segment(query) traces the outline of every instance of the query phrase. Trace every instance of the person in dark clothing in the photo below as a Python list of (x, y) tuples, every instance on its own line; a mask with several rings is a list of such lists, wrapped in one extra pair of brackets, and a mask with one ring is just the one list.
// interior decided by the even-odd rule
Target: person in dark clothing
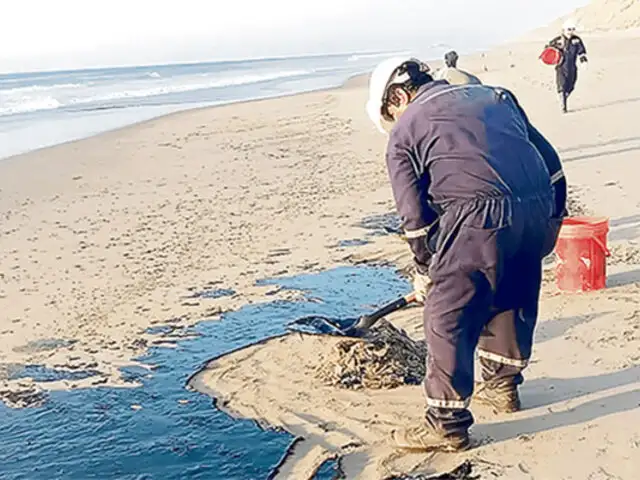
[[(411, 249), (416, 270), (414, 288), (424, 305), (424, 329), (428, 356), (424, 388), (427, 405), (424, 424), (392, 432), (396, 446), (413, 449), (455, 451), (469, 446), (469, 429), (475, 420), (468, 408), (471, 398), (500, 412), (512, 412), (521, 408), (517, 389), (523, 380), (522, 373), (530, 358), (537, 316), (543, 258), (553, 250), (566, 209), (566, 183), (559, 158), (554, 148), (530, 122), (514, 95), (506, 89), (480, 85), (455, 85), (432, 79), (427, 64), (412, 58), (394, 58), (381, 63), (372, 74), (367, 112), (380, 131), (389, 133), (386, 161), (395, 202)], [(474, 352), (481, 358), (483, 382), (474, 390)]]
[(457, 64), (459, 56), (458, 55), (456, 51), (450, 51), (445, 54), (444, 59), (446, 67), (453, 68), (457, 68)]
[(546, 46), (557, 48), (562, 54), (562, 61), (555, 67), (556, 75), (556, 81), (557, 91), (560, 97), (562, 111), (566, 113), (568, 109), (567, 104), (569, 97), (574, 90), (576, 84), (578, 73), (578, 69), (577, 62), (586, 63), (588, 60), (585, 46), (581, 38), (575, 33), (576, 27), (573, 22), (568, 21), (564, 23), (562, 34), (551, 40)]
[(457, 68), (458, 58), (458, 53), (454, 51), (450, 51), (446, 53), (444, 58), (445, 66), (430, 74), (434, 80), (445, 80), (450, 83), (459, 85), (466, 84), (482, 84), (481, 80), (476, 76), (463, 70)]

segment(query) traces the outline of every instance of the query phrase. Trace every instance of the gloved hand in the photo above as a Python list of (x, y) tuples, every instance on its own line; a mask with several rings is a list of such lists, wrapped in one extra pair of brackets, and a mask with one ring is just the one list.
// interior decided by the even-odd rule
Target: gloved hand
[(587, 63), (588, 61), (587, 57), (585, 55), (581, 55), (579, 59), (581, 63)]
[(426, 275), (416, 272), (414, 277), (413, 284), (413, 288), (416, 295), (416, 301), (420, 303), (424, 303), (431, 282), (430, 278)]

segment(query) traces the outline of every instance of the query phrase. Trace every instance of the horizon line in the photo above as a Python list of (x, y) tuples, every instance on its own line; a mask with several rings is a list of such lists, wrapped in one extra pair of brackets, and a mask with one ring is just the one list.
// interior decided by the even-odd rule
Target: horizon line
[(87, 67), (58, 69), (54, 68), (39, 70), (11, 71), (0, 71), (0, 80), (4, 77), (28, 75), (47, 73), (66, 73), (89, 72), (99, 70), (113, 70), (131, 68), (165, 67), (176, 66), (185, 66), (209, 64), (231, 64), (235, 63), (267, 61), (301, 59), (323, 57), (335, 57), (351, 55), (378, 55), (408, 53), (410, 49), (400, 50), (394, 50), (351, 51), (327, 53), (284, 55), (257, 57), (248, 57), (226, 58), (211, 60), (189, 61), (180, 61), (161, 63), (145, 63), (139, 64), (129, 63)]

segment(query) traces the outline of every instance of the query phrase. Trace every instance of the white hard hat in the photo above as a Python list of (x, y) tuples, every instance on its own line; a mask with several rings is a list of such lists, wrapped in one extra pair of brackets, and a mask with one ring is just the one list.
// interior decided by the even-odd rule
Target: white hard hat
[[(387, 133), (382, 125), (383, 119), (381, 116), (381, 109), (385, 93), (396, 70), (406, 62), (412, 60), (412, 57), (395, 57), (384, 60), (375, 68), (370, 77), (369, 84), (369, 97), (366, 108), (367, 113), (371, 120), (381, 133)], [(409, 74), (403, 74), (392, 79), (400, 83), (409, 79)]]
[(571, 19), (567, 19), (564, 23), (562, 28), (564, 29), (562, 30), (576, 30), (577, 26), (575, 21)]

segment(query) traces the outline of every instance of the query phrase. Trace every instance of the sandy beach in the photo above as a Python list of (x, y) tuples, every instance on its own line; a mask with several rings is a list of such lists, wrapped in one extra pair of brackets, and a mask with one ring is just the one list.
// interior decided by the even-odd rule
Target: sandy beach
[[(0, 161), (0, 390), (5, 401), (21, 392), (30, 396), (47, 390), (109, 385), (128, 387), (118, 368), (130, 364), (151, 345), (171, 344), (144, 331), (157, 324), (190, 325), (251, 303), (295, 298), (297, 293), (255, 283), (262, 279), (320, 271), (334, 266), (382, 262), (404, 269), (410, 261), (407, 245), (393, 235), (376, 237), (366, 245), (342, 248), (337, 243), (365, 235), (358, 223), (366, 216), (392, 212), (394, 207), (383, 158), (385, 142), (365, 117), (366, 78), (356, 78), (340, 89), (283, 98), (177, 113), (106, 134)], [(391, 450), (387, 437), (391, 428), (420, 420), (424, 406), (419, 386), (383, 391), (338, 391), (317, 383), (309, 373), (336, 341), (296, 335), (277, 338), (217, 359), (193, 379), (192, 386), (217, 398), (226, 412), (282, 428), (302, 438), (281, 470), (280, 478), (309, 478), (325, 459), (339, 457), (347, 478), (383, 478), (406, 472), (429, 473), (451, 469), (469, 457), (488, 478), (523, 479), (636, 479), (640, 448), (640, 376), (640, 190), (637, 185), (640, 131), (635, 121), (640, 91), (635, 75), (640, 59), (640, 35), (630, 31), (584, 35), (591, 62), (580, 78), (567, 115), (562, 115), (554, 92), (553, 70), (537, 61), (541, 42), (523, 41), (460, 60), (460, 66), (478, 74), (484, 82), (513, 89), (533, 121), (560, 150), (574, 202), (590, 214), (611, 218), (608, 289), (595, 293), (570, 295), (558, 293), (549, 270), (544, 288), (534, 357), (522, 393), (525, 410), (513, 416), (494, 417), (475, 407), (477, 448), (461, 455), (410, 455)], [(96, 373), (83, 380), (39, 383), (29, 379), (9, 380), (12, 367), (31, 364)], [(410, 308), (388, 318), (416, 338), (422, 338), (420, 309)], [(233, 295), (203, 299), (194, 293), (229, 288)]]

